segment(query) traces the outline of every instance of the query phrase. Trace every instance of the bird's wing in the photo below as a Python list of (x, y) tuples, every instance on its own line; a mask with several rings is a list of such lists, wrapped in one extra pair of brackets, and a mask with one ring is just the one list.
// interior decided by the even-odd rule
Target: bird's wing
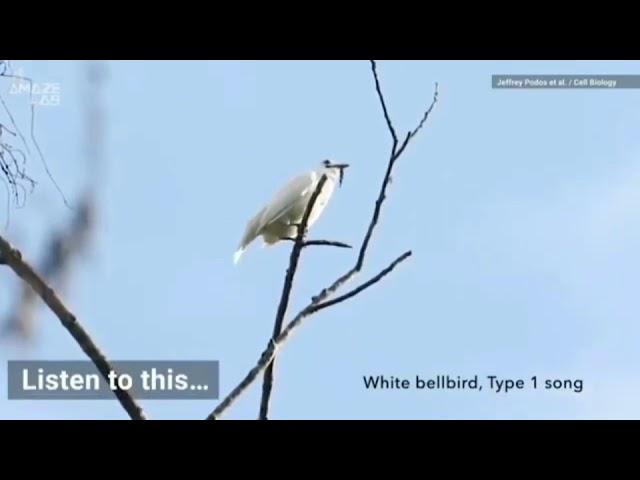
[(250, 220), (245, 229), (245, 231), (239, 245), (239, 248), (244, 248), (255, 239), (258, 234), (261, 227), (261, 220), (265, 209), (264, 208)]
[(288, 212), (291, 208), (295, 207), (302, 198), (309, 193), (311, 189), (315, 186), (317, 181), (315, 172), (311, 172), (294, 178), (277, 193), (269, 204), (262, 212), (260, 228), (269, 223), (276, 221)]

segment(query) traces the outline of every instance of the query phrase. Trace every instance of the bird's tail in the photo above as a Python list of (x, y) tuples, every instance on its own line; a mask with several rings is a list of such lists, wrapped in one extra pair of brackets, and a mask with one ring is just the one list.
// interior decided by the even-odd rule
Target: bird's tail
[(259, 235), (261, 228), (261, 217), (264, 210), (259, 213), (253, 218), (251, 220), (247, 226), (243, 236), (236, 251), (233, 256), (234, 264), (237, 264), (243, 254), (248, 247), (255, 239)]
[(234, 254), (233, 258), (234, 264), (237, 264), (239, 261), (245, 250), (245, 247), (239, 247)]

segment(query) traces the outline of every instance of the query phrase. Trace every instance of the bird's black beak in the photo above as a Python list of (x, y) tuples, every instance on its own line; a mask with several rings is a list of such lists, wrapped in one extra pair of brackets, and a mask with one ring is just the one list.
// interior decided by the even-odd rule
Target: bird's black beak
[(344, 173), (344, 169), (348, 168), (349, 166), (349, 164), (334, 164), (330, 165), (334, 168), (335, 168), (339, 169), (340, 173), (339, 183), (340, 185), (341, 186), (343, 182)]
[(349, 167), (351, 165), (347, 164), (331, 164), (331, 167), (337, 168), (341, 169), (341, 170)]

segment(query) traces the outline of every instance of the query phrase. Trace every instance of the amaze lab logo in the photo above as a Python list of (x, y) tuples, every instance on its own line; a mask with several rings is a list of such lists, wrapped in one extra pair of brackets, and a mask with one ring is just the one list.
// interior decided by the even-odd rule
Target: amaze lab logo
[(9, 87), (9, 94), (14, 95), (29, 95), (31, 99), (31, 104), (39, 106), (59, 106), (61, 103), (61, 87), (59, 83), (55, 82), (34, 82), (25, 76), (21, 68), (17, 72), (11, 75), (11, 83)]

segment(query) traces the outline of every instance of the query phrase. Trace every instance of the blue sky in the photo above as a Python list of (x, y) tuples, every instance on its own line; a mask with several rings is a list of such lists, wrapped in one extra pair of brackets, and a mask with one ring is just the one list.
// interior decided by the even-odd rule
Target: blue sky
[[(432, 99), (434, 82), (439, 82), (439, 100), (428, 122), (400, 160), (360, 280), (374, 274), (408, 248), (415, 254), (382, 282), (354, 299), (311, 317), (284, 348), (278, 360), (271, 414), (276, 419), (383, 419), (640, 418), (639, 302), (636, 290), (640, 274), (640, 139), (640, 90), (491, 90), (491, 74), (638, 74), (637, 62), (501, 61), (379, 61), (378, 70), (392, 118), (399, 133), (413, 128)], [(235, 267), (231, 259), (247, 221), (287, 179), (329, 158), (352, 164), (342, 185), (311, 236), (360, 244), (386, 167), (390, 142), (367, 61), (111, 61), (104, 94), (107, 120), (106, 166), (99, 184), (99, 222), (91, 248), (78, 262), (64, 299), (109, 358), (116, 360), (220, 360), (222, 394), (228, 393), (255, 363), (272, 330), (290, 246), (264, 248), (256, 243)], [(37, 108), (36, 132), (53, 176), (73, 204), (92, 170), (83, 157), (83, 61), (15, 61), (11, 63), (35, 81), (60, 84), (61, 105)], [(2, 232), (30, 259), (38, 259), (46, 232), (69, 222), (70, 213), (35, 155), (28, 160), (28, 173), (39, 182), (23, 208), (9, 207), (9, 222)], [(366, 390), (361, 377), (381, 374), (411, 379), (438, 375), (519, 378), (582, 379), (582, 393), (535, 390), (498, 394), (488, 391)], [(116, 401), (7, 401), (5, 367), (0, 370), (0, 418), (128, 418)], [(9, 338), (0, 340), (0, 359), (84, 359), (82, 351), (49, 311), (39, 308), (37, 337), (28, 345)], [(305, 251), (289, 312), (298, 312), (311, 296), (352, 265), (354, 252), (326, 247)], [(217, 401), (140, 401), (150, 417), (157, 419), (203, 419)], [(257, 417), (260, 386), (257, 382), (224, 418), (249, 419)], [(18, 282), (7, 269), (0, 271), (0, 315), (6, 317)], [(28, 98), (10, 94), (6, 78), (0, 92), (28, 132)]]

